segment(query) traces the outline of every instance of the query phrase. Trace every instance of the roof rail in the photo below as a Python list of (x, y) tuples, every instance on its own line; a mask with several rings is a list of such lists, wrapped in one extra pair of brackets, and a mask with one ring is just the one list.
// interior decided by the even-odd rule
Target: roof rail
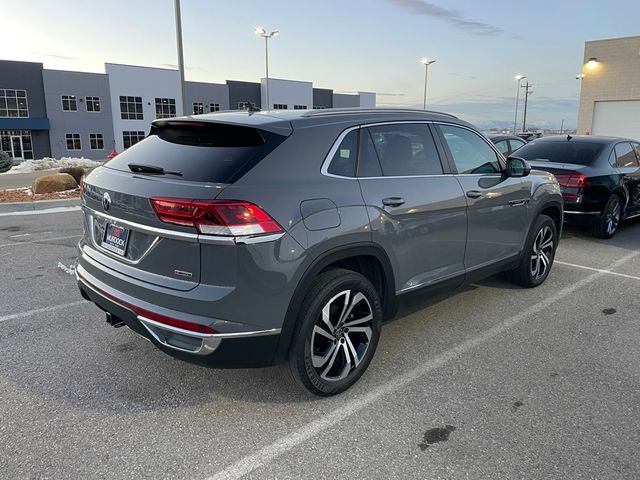
[(446, 116), (453, 118), (459, 118), (451, 114), (435, 111), (418, 109), (404, 108), (361, 108), (355, 107), (353, 108), (333, 108), (310, 110), (301, 115), (303, 117), (310, 117), (336, 115), (364, 114), (371, 113), (383, 114), (408, 113), (415, 113), (434, 114)]

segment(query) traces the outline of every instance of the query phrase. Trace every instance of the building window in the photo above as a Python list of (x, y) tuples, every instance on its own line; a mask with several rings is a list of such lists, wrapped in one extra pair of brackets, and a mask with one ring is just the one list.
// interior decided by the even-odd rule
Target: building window
[(89, 112), (100, 112), (101, 110), (100, 102), (100, 98), (95, 96), (87, 96), (86, 98), (85, 96), (86, 107), (86, 111)]
[(193, 105), (193, 113), (194, 115), (203, 114), (204, 112), (204, 108), (203, 103), (199, 102), (194, 102)]
[(167, 118), (171, 118), (176, 116), (176, 108), (175, 99), (169, 98), (155, 98), (155, 102), (156, 116), (157, 119)]
[(31, 134), (30, 130), (4, 130), (0, 132), (0, 150), (6, 152), (9, 156), (15, 160), (26, 160), (34, 158)]
[(62, 104), (62, 110), (65, 111), (77, 111), (77, 100), (76, 96), (72, 95), (63, 95), (61, 96)]
[(210, 112), (215, 112), (220, 111), (220, 104), (216, 103), (211, 103), (209, 106)]
[(305, 105), (294, 105), (294, 110), (306, 110), (307, 108), (307, 106)]
[(90, 146), (91, 150), (104, 150), (104, 139), (103, 134), (99, 133), (91, 133), (90, 135), (89, 133), (90, 142)]
[(143, 115), (142, 98), (133, 96), (120, 96), (119, 99), (120, 101), (121, 119), (132, 120), (143, 120)]
[(247, 110), (249, 109), (249, 105), (251, 105), (251, 108), (254, 109), (256, 108), (256, 104), (253, 102), (238, 102), (238, 109), (241, 110)]
[(328, 108), (324, 106), (313, 106), (313, 109), (316, 110)]
[(0, 89), (0, 117), (29, 117), (27, 98), (26, 90), (4, 89)]
[(67, 133), (66, 135), (65, 133), (66, 140), (66, 144), (67, 150), (81, 150), (81, 145), (80, 134), (78, 133)]
[(288, 109), (288, 105), (286, 104), (273, 104), (273, 109), (276, 110), (284, 109)]
[(124, 148), (126, 149), (134, 145), (145, 138), (145, 135), (143, 131), (123, 131), (123, 140)]

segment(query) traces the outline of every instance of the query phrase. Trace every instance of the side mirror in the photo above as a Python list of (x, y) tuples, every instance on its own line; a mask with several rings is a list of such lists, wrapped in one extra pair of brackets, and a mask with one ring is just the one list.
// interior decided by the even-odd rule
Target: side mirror
[(525, 159), (518, 157), (511, 156), (507, 158), (506, 163), (506, 170), (505, 172), (508, 177), (512, 177), (516, 178), (525, 177), (529, 175), (531, 171), (531, 167)]

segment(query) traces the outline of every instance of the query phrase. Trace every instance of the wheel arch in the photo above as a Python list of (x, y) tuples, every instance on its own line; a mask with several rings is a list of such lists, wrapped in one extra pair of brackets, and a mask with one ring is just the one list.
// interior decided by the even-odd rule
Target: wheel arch
[(299, 311), (305, 296), (320, 273), (333, 267), (340, 268), (345, 268), (362, 273), (369, 278), (365, 273), (353, 268), (349, 268), (349, 262), (358, 262), (365, 268), (369, 268), (364, 259), (369, 258), (380, 266), (382, 293), (376, 284), (372, 281), (381, 294), (381, 299), (385, 319), (392, 317), (395, 313), (397, 308), (397, 302), (395, 294), (395, 282), (392, 265), (387, 255), (379, 245), (372, 243), (360, 243), (342, 246), (325, 252), (316, 257), (303, 274), (294, 292), (285, 315), (278, 345), (274, 359), (275, 364), (280, 363), (285, 360), (288, 353)]

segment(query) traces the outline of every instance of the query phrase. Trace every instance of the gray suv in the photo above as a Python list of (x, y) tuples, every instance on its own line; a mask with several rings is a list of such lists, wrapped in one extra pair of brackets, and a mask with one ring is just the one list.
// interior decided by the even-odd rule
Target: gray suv
[(129, 327), (172, 356), (201, 365), (217, 367), (255, 367), (283, 364), (300, 384), (317, 395), (332, 395), (348, 389), (363, 373), (374, 355), (384, 320), (394, 316), (398, 297), (406, 293), (446, 285), (453, 287), (505, 270), (520, 286), (536, 287), (548, 277), (562, 228), (563, 204), (558, 183), (550, 173), (532, 171), (524, 159), (504, 157), (471, 125), (450, 115), (415, 110), (329, 110), (315, 111), (228, 112), (154, 121), (149, 136), (86, 177), (83, 183), (84, 236), (79, 245), (78, 283), (82, 296), (105, 310), (109, 324)]

